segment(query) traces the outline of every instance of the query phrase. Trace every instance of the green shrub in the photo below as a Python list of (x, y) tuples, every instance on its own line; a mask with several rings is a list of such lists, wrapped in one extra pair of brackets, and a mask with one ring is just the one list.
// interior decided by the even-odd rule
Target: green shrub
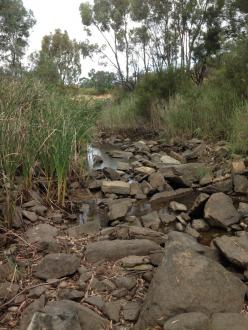
[(230, 87), (229, 85), (219, 87), (211, 83), (207, 83), (200, 86), (196, 86), (183, 94), (179, 94), (170, 100), (167, 105), (166, 109), (163, 114), (164, 125), (166, 132), (169, 136), (197, 136), (203, 138), (208, 138), (213, 140), (226, 139), (230, 138), (232, 115), (233, 117), (234, 108), (238, 101), (236, 94)]
[(136, 102), (136, 106), (141, 115), (147, 119), (151, 119), (152, 114), (151, 110), (154, 101), (163, 100), (168, 101), (172, 97), (178, 92), (184, 88), (186, 84), (190, 84), (190, 80), (184, 70), (178, 69), (169, 68), (168, 70), (154, 73), (149, 73), (142, 77), (137, 86), (135, 90)]

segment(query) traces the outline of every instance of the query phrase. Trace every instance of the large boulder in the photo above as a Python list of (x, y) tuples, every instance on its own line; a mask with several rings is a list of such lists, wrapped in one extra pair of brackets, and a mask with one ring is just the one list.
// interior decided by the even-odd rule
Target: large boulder
[(244, 314), (243, 315), (239, 313), (218, 313), (213, 315), (212, 322), (212, 330), (247, 330), (248, 328), (248, 316)]
[[(107, 329), (109, 326), (109, 322), (101, 317), (90, 309), (75, 302), (66, 300), (61, 301), (53, 302), (48, 303), (45, 308), (45, 313), (49, 315), (57, 316), (61, 318), (65, 317), (68, 313), (76, 315), (82, 330), (98, 330)], [(75, 328), (70, 328), (73, 329)]]
[(105, 241), (101, 241), (88, 244), (86, 250), (85, 254), (87, 261), (91, 262), (108, 261), (113, 261), (132, 255), (141, 256), (145, 256), (149, 254), (154, 251), (162, 250), (159, 245), (149, 240), (145, 239), (136, 239), (132, 240), (123, 240)]
[(180, 313), (201, 312), (207, 315), (220, 312), (240, 312), (243, 306), (246, 290), (246, 286), (235, 276), (226, 270), (222, 265), (203, 254), (197, 251), (198, 247), (196, 244), (194, 249), (190, 249), (189, 239), (185, 246), (181, 240), (179, 244), (175, 238), (171, 238), (165, 248), (165, 255), (153, 278), (137, 323), (135, 329), (140, 330), (152, 328), (158, 325), (162, 326), (164, 322)]
[(235, 224), (239, 222), (240, 216), (238, 212), (234, 207), (232, 199), (228, 196), (221, 192), (220, 193), (216, 193), (211, 196), (205, 205), (204, 214), (205, 217), (211, 226), (225, 228), (231, 225)]
[(215, 239), (214, 238), (214, 243), (224, 256), (233, 264), (237, 266), (242, 268), (247, 269), (248, 265), (248, 234), (245, 232), (241, 232), (243, 233), (239, 233), (239, 236), (230, 237), (226, 236), (219, 237)]
[(59, 253), (57, 254), (49, 254), (44, 257), (41, 261), (36, 268), (35, 273), (34, 275), (39, 278), (47, 280), (48, 279), (54, 279), (61, 278), (65, 276), (74, 274), (76, 272), (80, 265), (80, 259), (76, 256), (71, 254)]
[(168, 320), (164, 325), (164, 330), (210, 330), (210, 321), (208, 317), (204, 314), (202, 313), (193, 312), (191, 313), (186, 313), (178, 315)]

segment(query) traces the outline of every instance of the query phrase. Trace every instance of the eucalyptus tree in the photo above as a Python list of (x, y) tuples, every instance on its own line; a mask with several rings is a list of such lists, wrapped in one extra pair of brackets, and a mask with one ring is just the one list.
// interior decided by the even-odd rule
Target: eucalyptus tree
[(75, 40), (71, 40), (68, 35), (67, 31), (62, 32), (59, 28), (52, 34), (43, 36), (41, 51), (34, 58), (36, 62), (36, 67), (35, 71), (45, 80), (51, 81), (53, 82), (57, 80), (61, 81), (63, 85), (64, 84), (70, 84), (77, 83), (79, 79), (81, 72), (81, 63), (80, 59), (81, 53), (81, 45)]
[[(127, 84), (131, 82), (130, 64), (131, 62), (131, 39), (130, 16), (130, 0), (95, 0), (93, 5), (87, 2), (80, 5), (80, 12), (83, 24), (89, 36), (96, 29), (101, 36), (103, 41), (98, 50), (101, 54), (103, 59), (107, 59), (112, 64), (115, 69), (122, 84)], [(125, 61), (125, 67), (123, 68), (121, 64), (124, 57)]]
[(17, 74), (21, 66), (21, 61), (25, 53), (25, 48), (28, 44), (28, 40), (30, 33), (30, 29), (34, 26), (35, 22), (32, 11), (26, 9), (23, 4), (22, 0), (0, 0), (0, 58), (2, 62), (13, 74)]

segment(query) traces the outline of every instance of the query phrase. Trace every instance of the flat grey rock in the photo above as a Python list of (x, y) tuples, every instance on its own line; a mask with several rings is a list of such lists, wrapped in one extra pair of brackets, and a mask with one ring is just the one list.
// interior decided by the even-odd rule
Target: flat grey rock
[(57, 279), (66, 276), (74, 274), (76, 272), (80, 265), (80, 260), (77, 256), (70, 254), (60, 253), (62, 254), (49, 254), (44, 257), (41, 261), (36, 268), (35, 273), (34, 275), (39, 278), (47, 280), (48, 279)]
[(149, 255), (152, 251), (161, 250), (161, 247), (157, 244), (149, 240), (143, 239), (135, 239), (133, 240), (127, 240), (101, 241), (88, 244), (86, 250), (85, 256), (87, 261), (91, 262), (108, 261), (114, 261), (131, 255), (144, 256)]

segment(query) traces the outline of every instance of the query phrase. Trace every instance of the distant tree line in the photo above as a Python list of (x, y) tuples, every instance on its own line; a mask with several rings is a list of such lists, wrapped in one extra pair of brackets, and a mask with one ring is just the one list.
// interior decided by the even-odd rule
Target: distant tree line
[[(114, 73), (102, 71), (97, 72), (91, 71), (88, 78), (81, 80), (81, 84), (103, 88), (117, 82), (126, 87), (132, 89), (141, 75), (150, 72), (157, 72), (169, 68), (180, 68), (191, 74), (192, 78), (197, 84), (201, 83), (205, 73), (208, 61), (221, 55), (226, 52), (239, 40), (247, 40), (247, 30), (248, 4), (247, 0), (94, 0), (93, 5), (85, 1), (79, 6), (83, 25), (89, 39), (82, 42), (71, 40), (67, 32), (59, 29), (49, 35), (43, 37), (41, 50), (31, 55), (32, 64), (31, 72), (39, 77), (52, 83), (59, 83), (67, 85), (80, 83), (82, 58), (89, 56), (99, 56), (99, 63), (112, 65)], [(2, 72), (18, 75), (24, 70), (22, 62), (28, 42), (30, 31), (35, 24), (35, 20), (32, 12), (24, 7), (22, 0), (0, 0), (0, 60)], [(95, 33), (102, 38), (97, 45), (89, 40)]]

